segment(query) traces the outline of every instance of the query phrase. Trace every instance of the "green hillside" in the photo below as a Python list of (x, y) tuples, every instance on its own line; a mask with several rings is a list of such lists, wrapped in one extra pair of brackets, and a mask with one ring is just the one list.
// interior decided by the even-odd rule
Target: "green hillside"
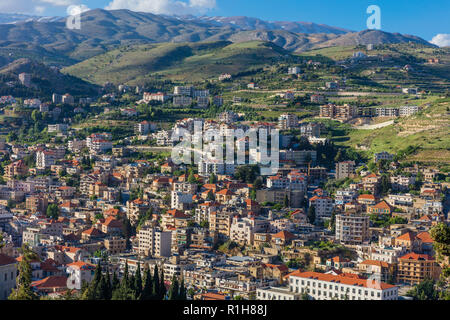
[(404, 118), (398, 118), (393, 125), (378, 129), (371, 130), (351, 129), (346, 125), (340, 125), (345, 127), (342, 135), (335, 138), (337, 144), (354, 148), (370, 157), (376, 152), (385, 151), (397, 153), (409, 147), (419, 148), (412, 155), (408, 156), (408, 161), (416, 160), (423, 162), (431, 162), (443, 164), (450, 164), (450, 98), (440, 98), (436, 97), (431, 103), (421, 104), (423, 108), (421, 112), (413, 116)]
[(75, 76), (96, 84), (102, 84), (108, 81), (115, 83), (139, 84), (158, 76), (177, 81), (198, 81), (210, 78), (216, 78), (223, 73), (235, 74), (257, 68), (281, 59), (290, 53), (272, 43), (255, 41), (233, 44), (229, 42), (221, 41), (206, 43), (171, 43), (131, 46), (121, 48), (92, 58), (62, 70), (62, 72)]

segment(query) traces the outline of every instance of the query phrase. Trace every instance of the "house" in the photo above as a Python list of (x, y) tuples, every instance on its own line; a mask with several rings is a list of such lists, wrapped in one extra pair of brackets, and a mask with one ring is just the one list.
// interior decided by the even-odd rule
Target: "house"
[(381, 281), (385, 282), (389, 280), (390, 277), (393, 273), (393, 266), (389, 263), (383, 261), (373, 260), (363, 260), (358, 266), (359, 271), (364, 275), (372, 279), (376, 279), (377, 281)]
[(343, 258), (339, 256), (335, 256), (326, 260), (326, 265), (328, 268), (332, 268), (340, 270), (341, 269), (345, 267), (349, 267), (350, 265), (350, 260), (346, 258)]
[(393, 211), (392, 207), (385, 201), (382, 201), (372, 206), (368, 206), (367, 210), (369, 214), (376, 214), (380, 215), (382, 214), (386, 214), (390, 215)]
[(73, 289), (80, 290), (82, 286), (83, 282), (90, 283), (92, 280), (94, 275), (95, 267), (94, 265), (90, 264), (80, 261), (74, 262), (67, 265), (66, 272), (69, 276), (67, 283), (67, 288), (71, 290)]
[(291, 243), (292, 241), (293, 240), (297, 238), (295, 235), (288, 231), (284, 230), (272, 235), (271, 236), (271, 240), (274, 244), (283, 246)]
[(50, 276), (40, 280), (34, 281), (31, 284), (32, 289), (38, 293), (38, 295), (47, 295), (53, 293), (59, 293), (63, 292), (67, 290), (67, 287), (68, 277), (64, 276)]

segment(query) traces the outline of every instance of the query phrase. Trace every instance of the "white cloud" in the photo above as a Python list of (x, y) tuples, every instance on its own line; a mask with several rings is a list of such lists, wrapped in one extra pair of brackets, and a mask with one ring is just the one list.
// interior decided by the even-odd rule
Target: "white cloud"
[(192, 14), (203, 13), (216, 7), (216, 0), (185, 0), (187, 1), (171, 0), (113, 0), (104, 8), (109, 10), (124, 9), (141, 12), (148, 12), (156, 14)]
[(0, 0), (0, 12), (5, 13), (13, 13), (36, 14), (40, 15), (44, 13), (48, 7), (60, 7), (72, 5), (80, 3), (83, 0), (5, 0)]
[(430, 42), (440, 47), (443, 47), (450, 46), (450, 34), (437, 34), (437, 35), (433, 37), (433, 38)]
[(90, 8), (83, 4), (79, 5), (70, 5), (66, 10), (67, 15), (71, 16), (78, 15), (82, 13), (90, 10)]

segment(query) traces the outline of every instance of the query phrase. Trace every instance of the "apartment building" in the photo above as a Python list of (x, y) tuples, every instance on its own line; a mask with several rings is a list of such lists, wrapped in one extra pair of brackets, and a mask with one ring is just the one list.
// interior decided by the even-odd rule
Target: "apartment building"
[(253, 244), (254, 233), (259, 233), (268, 231), (269, 227), (269, 222), (264, 219), (260, 219), (252, 217), (250, 218), (240, 218), (234, 217), (230, 229), (230, 234), (229, 236), (231, 240), (242, 245), (249, 245)]
[(288, 130), (292, 128), (298, 127), (298, 122), (299, 120), (297, 115), (293, 114), (283, 114), (279, 116), (278, 121), (278, 128), (281, 130)]
[(55, 164), (57, 159), (55, 152), (51, 150), (45, 150), (41, 151), (36, 152), (36, 167), (39, 169), (45, 169), (50, 167), (50, 166)]
[(355, 245), (363, 243), (369, 239), (369, 215), (349, 214), (340, 214), (336, 216), (336, 225), (335, 232), (336, 240), (342, 243)]
[(355, 275), (345, 274), (336, 275), (314, 272), (301, 272), (297, 271), (289, 274), (289, 291), (301, 294), (305, 293), (316, 300), (328, 300), (332, 299), (345, 300), (398, 300), (398, 287), (385, 283), (359, 277)]
[(310, 206), (314, 206), (315, 210), (316, 221), (322, 221), (327, 220), (331, 218), (334, 207), (334, 202), (332, 198), (331, 197), (323, 196), (313, 196), (313, 197), (309, 199), (309, 204)]
[(337, 180), (346, 178), (351, 177), (355, 174), (355, 162), (353, 161), (345, 161), (341, 162), (337, 162), (336, 165), (336, 178)]
[(168, 231), (162, 231), (158, 229), (151, 227), (142, 227), (139, 231), (137, 235), (138, 243), (138, 253), (143, 256), (162, 257), (169, 257), (171, 254), (171, 248), (172, 232)]
[(438, 280), (440, 275), (441, 270), (435, 259), (433, 257), (426, 254), (408, 253), (403, 256), (398, 258), (398, 265), (397, 278), (398, 282), (402, 283), (406, 283), (412, 285), (416, 285), (418, 284), (426, 279), (431, 279)]
[(8, 181), (14, 179), (15, 176), (23, 176), (27, 174), (28, 172), (28, 168), (23, 160), (18, 160), (4, 167), (4, 179)]

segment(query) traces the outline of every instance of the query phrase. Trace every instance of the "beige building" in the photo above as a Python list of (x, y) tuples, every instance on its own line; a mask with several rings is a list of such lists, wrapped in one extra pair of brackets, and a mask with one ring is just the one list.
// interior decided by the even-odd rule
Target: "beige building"
[(149, 227), (144, 227), (139, 230), (137, 235), (138, 241), (138, 253), (143, 256), (162, 257), (169, 257), (171, 254), (171, 250), (172, 232), (168, 231), (162, 231), (155, 228)]

